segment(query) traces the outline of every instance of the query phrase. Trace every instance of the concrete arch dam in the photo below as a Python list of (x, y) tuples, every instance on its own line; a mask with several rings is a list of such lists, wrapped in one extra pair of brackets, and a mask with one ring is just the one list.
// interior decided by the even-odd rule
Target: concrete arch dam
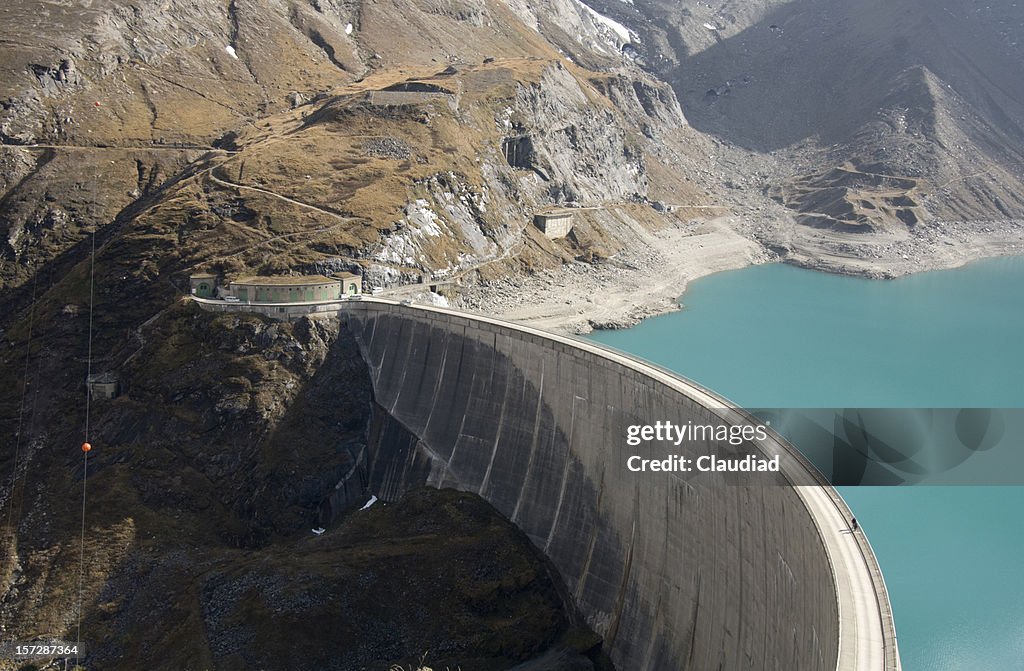
[[(626, 427), (658, 421), (744, 424), (746, 416), (706, 390), (647, 364), (596, 345), (482, 317), (379, 300), (346, 303), (340, 312), (369, 366), (375, 399), (367, 466), (371, 491), (386, 501), (422, 484), (476, 492), (517, 524), (557, 567), (579, 609), (604, 641), (619, 670), (887, 670), (900, 668), (885, 585), (866, 539), (848, 530), (849, 512), (836, 493), (786, 444), (772, 436), (782, 468), (772, 484), (767, 474), (630, 472), (625, 461), (649, 448), (627, 446)], [(684, 441), (677, 449), (688, 457), (720, 451), (722, 447)]]

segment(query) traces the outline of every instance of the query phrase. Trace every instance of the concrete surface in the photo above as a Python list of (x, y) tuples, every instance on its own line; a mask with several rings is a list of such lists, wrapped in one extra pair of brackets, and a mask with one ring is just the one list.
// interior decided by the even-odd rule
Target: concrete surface
[(884, 584), (865, 538), (848, 530), (849, 512), (833, 489), (824, 484), (796, 451), (773, 437), (763, 445), (682, 444), (669, 453), (735, 455), (762, 453), (781, 455), (782, 474), (632, 473), (625, 466), (629, 455), (659, 456), (664, 450), (626, 445), (626, 426), (660, 421), (744, 424), (749, 418), (717, 396), (668, 372), (596, 345), (491, 319), (432, 308), (405, 306), (377, 298), (344, 304), (339, 314), (352, 330), (370, 367), (376, 402), (368, 465), (371, 490), (386, 501), (422, 484), (475, 491), (515, 522), (557, 566), (583, 615), (605, 639), (610, 654), (620, 670), (706, 669), (865, 670), (900, 668)]

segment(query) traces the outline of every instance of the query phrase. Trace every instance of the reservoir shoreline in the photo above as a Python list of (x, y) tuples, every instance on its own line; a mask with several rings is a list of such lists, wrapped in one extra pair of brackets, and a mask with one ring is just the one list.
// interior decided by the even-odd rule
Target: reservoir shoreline
[(853, 234), (807, 229), (792, 237), (784, 250), (770, 241), (771, 248), (737, 232), (734, 217), (725, 216), (704, 220), (678, 221), (668, 228), (640, 234), (636, 244), (609, 259), (596, 264), (576, 262), (558, 268), (464, 287), (456, 307), (560, 333), (585, 334), (595, 330), (630, 328), (646, 318), (681, 310), (680, 299), (691, 281), (722, 271), (778, 262), (826, 273), (876, 279), (893, 279), (917, 273), (956, 268), (986, 258), (1024, 255), (1024, 221), (988, 222), (978, 236), (965, 244), (964, 227), (921, 224), (913, 235)]

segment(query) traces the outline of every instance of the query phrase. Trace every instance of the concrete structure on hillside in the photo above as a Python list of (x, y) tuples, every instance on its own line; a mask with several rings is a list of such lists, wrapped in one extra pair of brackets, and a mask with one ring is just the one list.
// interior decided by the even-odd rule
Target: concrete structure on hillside
[(197, 296), (203, 298), (214, 298), (217, 285), (218, 275), (207, 273), (198, 273), (190, 276), (190, 287), (191, 295)]
[[(757, 421), (705, 389), (647, 364), (593, 344), (486, 318), (368, 298), (339, 303), (339, 316), (357, 343), (370, 371), (374, 397), (366, 464), (369, 491), (387, 502), (422, 484), (477, 492), (521, 528), (557, 567), (571, 596), (619, 668), (630, 671), (674, 669), (785, 669), (789, 671), (897, 671), (900, 667), (888, 599), (877, 563), (862, 532), (849, 532), (850, 509), (804, 458), (776, 436), (739, 445), (703, 439), (664, 444), (628, 445), (630, 427), (664, 422), (745, 425)], [(665, 452), (687, 458), (778, 455), (781, 466), (779, 473), (633, 472), (627, 465), (633, 458), (664, 458)]]
[(555, 239), (565, 237), (572, 230), (572, 220), (574, 211), (570, 209), (554, 209), (538, 213), (534, 217), (534, 222), (538, 229), (542, 231), (548, 238)]
[(116, 373), (110, 371), (90, 375), (87, 379), (87, 386), (90, 399), (94, 400), (105, 399), (112, 399), (118, 396), (119, 388), (119, 379)]
[(339, 300), (342, 292), (342, 280), (321, 275), (310, 276), (256, 276), (244, 277), (231, 281), (227, 288), (228, 294), (240, 302), (267, 303), (293, 303)]
[(450, 82), (446, 81), (444, 86), (435, 82), (420, 80), (411, 80), (394, 84), (379, 90), (370, 91), (368, 95), (369, 103), (376, 106), (405, 106), (435, 103), (442, 103), (446, 105), (453, 111), (458, 111), (461, 92), (458, 88), (458, 82)]

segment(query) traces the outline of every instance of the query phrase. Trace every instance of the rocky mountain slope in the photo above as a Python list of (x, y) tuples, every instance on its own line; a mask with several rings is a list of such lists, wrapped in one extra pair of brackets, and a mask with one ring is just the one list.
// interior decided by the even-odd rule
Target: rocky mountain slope
[[(93, 406), (97, 491), (90, 531), (87, 625), (98, 628), (103, 654), (152, 661), (155, 650), (235, 620), (202, 610), (192, 563), (229, 574), (286, 556), (313, 524), (336, 515), (328, 493), (343, 478), (367, 425), (368, 388), (337, 330), (315, 323), (276, 326), (255, 318), (213, 318), (180, 305), (192, 271), (274, 274), (360, 270), (370, 287), (449, 281), (449, 299), (482, 311), (561, 323), (569, 311), (582, 327), (628, 323), (648, 301), (672, 298), (694, 275), (774, 258), (832, 270), (886, 276), (1024, 249), (1022, 10), (1013, 3), (768, 0), (737, 2), (578, 0), (152, 0), (55, 3), (13, 0), (0, 7), (0, 356), (1, 493), (6, 549), (0, 581), (0, 625), (19, 634), (69, 630), (78, 516), (85, 375), (91, 346), (93, 371), (114, 371), (124, 383), (121, 398)], [(535, 211), (575, 206), (573, 233), (550, 241), (530, 223)], [(152, 606), (161, 622), (182, 619), (164, 642), (129, 622)], [(187, 658), (198, 667), (228, 649), (202, 643)], [(193, 600), (158, 607), (155, 594), (174, 586)], [(139, 584), (132, 599), (117, 600), (105, 586)], [(617, 302), (604, 316), (597, 307), (610, 296)]]
[[(212, 211), (203, 227), (213, 234), (192, 241), (208, 249), (239, 233), (287, 254), (280, 267), (376, 260), (382, 283), (429, 272), (456, 273), (528, 246), (526, 266), (558, 264), (569, 254), (615, 252), (625, 241), (583, 227), (583, 249), (556, 250), (529, 235), (528, 219), (535, 209), (562, 202), (605, 207), (650, 199), (743, 213), (734, 226), (779, 253), (813, 261), (818, 239), (820, 256), (843, 256), (841, 240), (849, 247), (848, 270), (857, 272), (857, 257), (878, 256), (898, 267), (901, 256), (885, 245), (915, 237), (925, 262), (945, 233), (984, 235), (986, 227), (1021, 218), (1024, 97), (1017, 72), (1024, 12), (1010, 3), (980, 6), (966, 1), (939, 9), (917, 0), (840, 2), (675, 3), (557, 0), (543, 2), (341, 3), (292, 1), (271, 3), (94, 3), (87, 9), (16, 2), (3, 9), (0, 147), (4, 283), (20, 286), (39, 264), (61, 255), (92, 228), (136, 216), (151, 198)], [(429, 80), (459, 102), (391, 105), (375, 92)], [(440, 216), (447, 249), (413, 259), (415, 220)], [(436, 201), (450, 192), (463, 199), (493, 198), (489, 214)], [(261, 265), (233, 245), (231, 258), (250, 267)], [(652, 227), (672, 225), (672, 218), (647, 216)], [(321, 252), (310, 252), (310, 230), (318, 234)], [(203, 197), (184, 190), (201, 183)]]
[[(438, 542), (425, 544), (418, 529), (405, 555), (382, 560), (386, 576), (419, 567), (403, 588), (358, 558), (378, 556), (397, 540), (346, 536), (337, 517), (364, 499), (339, 495), (368, 429), (369, 391), (353, 347), (318, 321), (279, 326), (254, 318), (216, 318), (179, 304), (192, 271), (282, 273), (360, 268), (371, 284), (559, 265), (576, 254), (607, 255), (624, 243), (583, 222), (573, 242), (552, 243), (527, 225), (535, 208), (568, 201), (625, 203), (657, 222), (645, 199), (660, 184), (688, 186), (676, 175), (653, 181), (645, 165), (663, 150), (651, 139), (686, 126), (670, 88), (641, 71), (597, 71), (573, 64), (502, 4), (171, 3), (39, 7), (34, 3), (5, 7), (3, 45), (34, 44), (5, 50), (2, 219), (3, 345), (3, 451), (4, 569), (0, 577), (0, 622), (5, 638), (70, 633), (75, 627), (85, 369), (117, 372), (123, 394), (89, 409), (90, 465), (83, 612), (90, 668), (247, 668), (251, 663), (290, 668), (350, 668), (396, 663), (433, 648), (436, 659), (479, 662), (480, 668), (509, 668), (548, 649), (553, 669), (600, 666), (598, 638), (570, 627), (563, 601), (520, 538), (441, 521)], [(327, 662), (321, 648), (297, 656), (287, 634), (307, 636), (289, 621), (317, 616), (326, 596), (307, 595), (312, 580), (339, 599), (347, 588), (330, 582), (361, 575), (385, 622), (410, 608), (408, 624), (382, 633), (340, 629), (325, 649), (338, 650), (360, 639), (365, 655)], [(317, 523), (331, 527), (331, 541), (299, 571), (293, 555)], [(494, 572), (493, 593), (457, 571), (452, 585), (435, 581), (447, 569), (445, 551), (464, 556), (467, 575)], [(465, 641), (430, 624), (457, 613)], [(257, 605), (250, 596), (275, 593), (289, 605)], [(356, 601), (330, 617), (351, 620), (362, 609)], [(330, 556), (349, 558), (346, 571), (324, 564)], [(305, 579), (284, 579), (280, 567), (288, 563)], [(607, 36), (578, 8), (596, 40)]]
[(729, 154), (767, 155), (773, 159), (765, 175), (748, 169), (745, 188), (759, 188), (790, 210), (797, 224), (761, 238), (788, 251), (803, 244), (802, 261), (813, 263), (815, 256), (844, 256), (842, 248), (822, 246), (823, 241), (844, 240), (848, 257), (877, 255), (874, 237), (915, 235), (926, 240), (946, 232), (984, 235), (992, 220), (1019, 220), (1024, 207), (1021, 185), (1024, 180), (1024, 89), (1018, 74), (1024, 58), (1024, 6), (1011, 2), (981, 3), (968, 1), (938, 4), (922, 0), (793, 1), (667, 3), (656, 0), (639, 0), (628, 5), (608, 0), (598, 4), (645, 38), (648, 67), (671, 82), (693, 126), (723, 141)]

